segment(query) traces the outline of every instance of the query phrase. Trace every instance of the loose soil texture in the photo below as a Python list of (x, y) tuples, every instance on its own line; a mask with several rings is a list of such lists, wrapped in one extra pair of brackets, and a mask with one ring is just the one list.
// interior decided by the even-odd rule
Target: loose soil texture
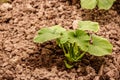
[[(70, 5), (68, 1), (64, 0), (11, 0), (10, 2), (6, 3), (0, 4), (0, 80), (120, 80), (120, 0), (116, 0), (116, 1), (112, 8), (108, 11), (95, 9), (93, 10), (87, 10), (81, 9), (79, 3), (72, 5)], [(62, 51), (56, 44), (54, 40), (52, 41), (47, 42), (43, 44), (37, 44), (33, 42), (33, 37), (37, 34), (37, 30), (41, 29), (41, 28), (58, 24), (63, 26), (63, 27), (67, 29), (72, 28), (72, 24), (74, 20), (89, 20), (99, 22), (100, 26), (100, 30), (97, 34), (106, 38), (113, 44), (113, 50), (112, 54), (107, 56), (101, 57), (97, 57), (86, 54), (80, 62), (76, 63), (75, 67), (71, 69), (67, 69), (64, 65), (64, 55)]]

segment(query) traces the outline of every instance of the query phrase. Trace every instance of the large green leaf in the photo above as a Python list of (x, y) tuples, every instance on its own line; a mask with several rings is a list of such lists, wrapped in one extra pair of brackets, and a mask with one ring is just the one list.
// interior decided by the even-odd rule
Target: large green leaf
[(55, 25), (57, 26), (53, 26), (48, 28), (43, 28), (38, 31), (38, 35), (34, 38), (34, 42), (41, 43), (42, 43), (49, 40), (55, 39), (60, 37), (62, 32), (66, 31), (67, 30), (58, 25)]
[(87, 9), (92, 9), (96, 7), (97, 1), (95, 0), (81, 0), (81, 7)]
[(108, 40), (104, 38), (94, 35), (92, 35), (91, 39), (92, 37), (92, 44), (90, 45), (89, 46), (88, 52), (92, 55), (98, 56), (102, 56), (110, 54), (112, 51), (112, 46)]
[(62, 36), (59, 40), (60, 44), (65, 44), (69, 39), (69, 33), (74, 31), (70, 30), (65, 32), (64, 32)]
[(78, 45), (79, 47), (80, 45), (80, 47), (83, 51), (87, 50), (89, 43), (90, 38), (86, 32), (81, 30), (74, 30), (76, 31), (70, 30), (72, 31), (66, 31), (68, 32), (64, 33), (60, 40), (60, 41), (62, 44), (66, 42), (75, 43), (79, 44)]
[(113, 4), (115, 0), (98, 0), (98, 5), (99, 9), (103, 9), (107, 10), (110, 9)]
[(78, 21), (78, 29), (83, 30), (88, 30), (96, 32), (99, 30), (99, 24), (97, 22), (87, 21)]

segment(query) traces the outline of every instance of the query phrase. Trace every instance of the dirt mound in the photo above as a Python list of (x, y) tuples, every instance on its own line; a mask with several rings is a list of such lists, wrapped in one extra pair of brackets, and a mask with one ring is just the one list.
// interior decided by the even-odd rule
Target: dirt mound
[[(85, 10), (81, 9), (79, 3), (74, 5), (69, 5), (69, 2), (64, 0), (13, 0), (12, 2), (0, 4), (0, 80), (120, 80), (120, 16), (119, 1), (117, 0), (113, 7), (111, 9), (107, 11), (93, 9), (95, 10)], [(47, 27), (58, 24), (62, 25), (64, 28), (68, 29), (72, 27), (72, 24), (74, 20), (89, 20), (96, 21), (100, 23), (101, 29), (98, 34), (110, 40), (114, 47), (113, 49), (113, 53), (112, 54), (108, 56), (100, 57), (91, 56), (87, 53), (84, 58), (78, 63), (77, 63), (75, 67), (71, 69), (66, 69), (63, 62), (64, 56), (62, 50), (56, 45), (55, 41), (47, 42), (43, 44), (37, 44), (33, 43), (33, 38), (38, 30), (43, 27)]]

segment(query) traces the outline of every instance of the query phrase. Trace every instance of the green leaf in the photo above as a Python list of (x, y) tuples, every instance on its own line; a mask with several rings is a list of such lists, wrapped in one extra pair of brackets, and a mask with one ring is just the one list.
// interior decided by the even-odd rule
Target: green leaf
[(65, 32), (64, 32), (62, 36), (59, 41), (61, 43), (59, 44), (64, 44), (68, 41), (69, 35), (68, 36), (69, 32), (72, 32), (72, 30), (70, 30)]
[(61, 34), (61, 33), (66, 31), (66, 29), (65, 28), (61, 28), (63, 27), (59, 25), (54, 25), (56, 26), (49, 27), (50, 31), (56, 34)]
[(102, 56), (110, 54), (112, 51), (112, 46), (108, 40), (104, 38), (94, 35), (92, 35), (91, 39), (92, 37), (92, 44), (90, 45), (89, 46), (88, 52), (92, 55), (98, 56)]
[(69, 42), (73, 44), (73, 43), (77, 43), (78, 45), (78, 47), (79, 45), (81, 49), (85, 51), (86, 50), (87, 50), (89, 43), (90, 38), (86, 32), (81, 30), (74, 30), (76, 31), (71, 30), (66, 32), (65, 32), (61, 38), (60, 41), (61, 45), (62, 44), (66, 42)]
[(81, 0), (81, 7), (87, 9), (92, 9), (96, 7), (97, 1), (95, 0)]
[(78, 21), (78, 29), (83, 30), (88, 30), (96, 32), (99, 30), (99, 24), (97, 22), (87, 21)]
[(41, 43), (42, 43), (49, 40), (55, 39), (61, 37), (61, 33), (67, 30), (58, 25), (55, 25), (57, 26), (53, 26), (48, 28), (43, 28), (38, 31), (38, 35), (34, 38), (34, 42)]
[(98, 5), (99, 9), (103, 9), (107, 10), (111, 8), (115, 0), (98, 0)]

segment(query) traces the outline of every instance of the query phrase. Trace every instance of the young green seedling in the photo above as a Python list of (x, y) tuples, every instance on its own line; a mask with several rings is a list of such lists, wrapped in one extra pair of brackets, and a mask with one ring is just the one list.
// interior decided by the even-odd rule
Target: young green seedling
[(80, 0), (81, 4), (81, 7), (87, 9), (94, 9), (97, 5), (99, 9), (103, 9), (107, 10), (111, 8), (115, 0)]
[[(103, 9), (107, 10), (111, 8), (115, 0), (80, 0), (81, 7), (87, 9), (93, 9), (97, 6), (99, 9)], [(77, 3), (78, 0), (68, 0), (70, 1), (74, 4)]]
[(112, 51), (112, 46), (108, 40), (99, 36), (98, 36), (94, 34), (91, 34), (87, 31), (91, 31), (96, 32), (99, 30), (99, 26), (97, 22), (85, 21), (78, 21), (78, 25), (77, 25), (78, 27), (74, 30), (67, 30), (58, 25), (46, 28), (43, 28), (38, 31), (38, 35), (34, 38), (34, 42), (41, 43), (55, 39), (57, 43), (60, 47), (61, 48), (63, 49), (64, 54), (66, 58), (64, 61), (67, 68), (70, 68), (74, 66), (74, 62), (78, 62), (83, 57), (85, 53), (88, 53), (95, 56), (102, 56), (110, 54)]

